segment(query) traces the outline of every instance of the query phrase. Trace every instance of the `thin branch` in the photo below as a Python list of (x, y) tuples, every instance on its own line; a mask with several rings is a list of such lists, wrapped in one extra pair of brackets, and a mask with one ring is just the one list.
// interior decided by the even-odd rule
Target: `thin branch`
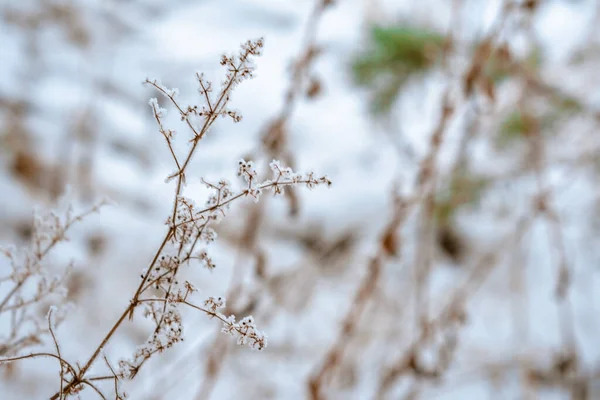
[(53, 329), (52, 324), (52, 313), (55, 309), (51, 306), (48, 313), (48, 328), (55, 346), (59, 361), (60, 371), (60, 392), (61, 394), (60, 399), (62, 400), (63, 396), (63, 390), (64, 370), (62, 360), (63, 360), (60, 352), (60, 348)]

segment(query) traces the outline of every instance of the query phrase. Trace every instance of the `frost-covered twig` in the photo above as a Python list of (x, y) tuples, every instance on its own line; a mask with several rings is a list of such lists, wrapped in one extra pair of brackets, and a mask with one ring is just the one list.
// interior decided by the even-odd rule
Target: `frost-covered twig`
[[(68, 240), (67, 233), (72, 226), (89, 215), (99, 210), (106, 202), (101, 202), (90, 209), (80, 214), (74, 214), (73, 208), (70, 204), (62, 216), (53, 211), (43, 214), (37, 210), (34, 217), (30, 246), (20, 248), (10, 247), (0, 248), (0, 253), (9, 261), (12, 272), (0, 281), (0, 285), (12, 284), (0, 302), (0, 314), (9, 313), (11, 322), (9, 336), (1, 338), (0, 355), (13, 355), (25, 348), (41, 343), (44, 336), (52, 333), (35, 314), (31, 307), (51, 297), (57, 307), (53, 315), (56, 326), (64, 319), (66, 313), (70, 307), (66, 300), (66, 288), (67, 276), (73, 267), (69, 264), (62, 274), (55, 276), (50, 275), (44, 265), (49, 254), (60, 242)], [(25, 288), (35, 288), (34, 293), (26, 296)]]
[[(265, 190), (272, 190), (275, 195), (284, 193), (284, 187), (303, 185), (310, 189), (320, 185), (330, 186), (332, 182), (325, 176), (318, 177), (312, 172), (298, 174), (274, 160), (271, 164), (273, 179), (259, 180), (252, 161), (239, 160), (237, 173), (245, 182), (243, 190), (234, 191), (228, 181), (222, 180), (215, 184), (201, 180), (211, 192), (203, 209), (197, 206), (193, 200), (184, 196), (183, 191), (188, 167), (199, 143), (219, 116), (230, 117), (235, 123), (241, 120), (239, 113), (228, 108), (231, 92), (241, 82), (252, 77), (254, 69), (253, 57), (260, 55), (264, 42), (260, 39), (244, 43), (237, 55), (221, 57), (221, 64), (227, 71), (218, 96), (212, 97), (212, 84), (200, 74), (196, 74), (200, 87), (199, 91), (205, 104), (182, 107), (177, 99), (178, 90), (167, 88), (156, 80), (147, 79), (146, 83), (152, 86), (171, 101), (192, 133), (187, 154), (183, 157), (178, 157), (172, 144), (175, 132), (165, 127), (163, 120), (167, 110), (162, 109), (155, 98), (150, 103), (159, 131), (165, 139), (177, 170), (166, 179), (176, 181), (172, 210), (166, 221), (167, 230), (151, 262), (141, 275), (141, 280), (127, 307), (90, 356), (76, 372), (70, 368), (68, 377), (61, 360), (61, 389), (50, 398), (59, 400), (88, 386), (103, 396), (92, 380), (114, 379), (115, 383), (115, 396), (120, 399), (125, 396), (118, 391), (118, 379), (134, 379), (142, 366), (150, 357), (167, 349), (183, 340), (183, 324), (179, 306), (184, 305), (203, 312), (223, 322), (223, 332), (235, 337), (239, 345), (246, 344), (260, 351), (266, 347), (266, 335), (257, 329), (252, 317), (248, 316), (237, 322), (234, 316), (226, 316), (216, 310), (224, 305), (224, 299), (210, 297), (204, 304), (204, 308), (193, 303), (188, 299), (196, 290), (188, 280), (180, 284), (178, 272), (192, 260), (200, 260), (204, 266), (211, 269), (215, 266), (206, 250), (197, 248), (203, 243), (209, 244), (218, 238), (211, 226), (220, 222), (226, 215), (231, 203), (246, 196), (257, 202)], [(120, 360), (118, 370), (113, 370), (108, 360), (104, 358), (113, 376), (88, 377), (88, 372), (115, 333), (126, 319), (133, 319), (135, 310), (140, 306), (145, 308), (144, 316), (153, 320), (155, 327), (146, 343), (139, 347), (132, 358)], [(47, 251), (39, 244), (33, 253), (40, 258)], [(55, 336), (52, 332), (58, 359), (62, 360)], [(33, 358), (47, 354), (38, 352), (25, 358)], [(59, 229), (59, 235), (49, 243), (64, 238)], [(0, 312), (8, 301), (4, 300), (0, 305)], [(2, 361), (14, 361), (21, 358), (13, 358)], [(203, 122), (196, 126), (198, 118)], [(155, 294), (147, 293), (152, 288)]]

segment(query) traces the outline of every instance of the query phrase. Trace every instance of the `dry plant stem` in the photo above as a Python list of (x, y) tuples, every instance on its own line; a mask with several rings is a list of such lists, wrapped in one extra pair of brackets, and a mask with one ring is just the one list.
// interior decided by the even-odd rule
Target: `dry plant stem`
[(17, 291), (22, 287), (25, 282), (25, 279), (14, 286), (11, 290), (5, 297), (0, 304), (0, 313), (6, 311), (5, 307), (8, 302)]
[(542, 80), (537, 73), (521, 63), (516, 62), (512, 64), (512, 70), (523, 79), (526, 83), (527, 88), (551, 100), (556, 100), (570, 104), (575, 104), (585, 114), (597, 120), (600, 120), (600, 112), (594, 108), (588, 105), (578, 98), (573, 96), (554, 86)]
[(532, 134), (529, 143), (534, 162), (534, 169), (538, 191), (537, 205), (540, 212), (548, 224), (548, 244), (558, 251), (558, 270), (555, 291), (556, 304), (558, 312), (559, 326), (564, 344), (571, 347), (571, 351), (576, 348), (574, 329), (575, 324), (574, 317), (574, 312), (568, 294), (568, 290), (570, 286), (571, 274), (563, 236), (560, 217), (557, 211), (553, 208), (552, 203), (553, 194), (549, 185), (545, 184), (544, 179), (544, 167), (547, 162), (546, 152), (540, 129), (538, 124), (532, 124)]
[(557, 304), (559, 323), (563, 341), (565, 345), (572, 347), (572, 351), (576, 348), (575, 321), (573, 306), (569, 298), (568, 293), (570, 287), (571, 271), (566, 254), (564, 238), (559, 217), (553, 210), (548, 208), (544, 214), (550, 226), (549, 239), (549, 243), (558, 250), (559, 254), (558, 269), (555, 296)]
[(362, 315), (378, 284), (382, 266), (390, 258), (398, 253), (397, 232), (405, 219), (408, 205), (400, 198), (395, 198), (394, 214), (379, 241), (379, 247), (374, 257), (370, 260), (367, 272), (358, 289), (342, 324), (342, 328), (332, 346), (325, 356), (321, 367), (310, 379), (308, 383), (310, 396), (314, 400), (325, 398), (321, 392), (324, 385), (328, 383), (336, 366), (342, 361), (344, 350), (355, 333)]
[[(536, 217), (525, 216), (518, 222), (516, 231), (509, 235), (489, 252), (482, 256), (470, 275), (460, 287), (456, 289), (454, 294), (436, 318), (428, 326), (429, 331), (436, 329), (440, 330), (444, 329), (458, 319), (462, 319), (464, 305), (469, 297), (474, 295), (478, 289), (485, 281), (500, 260), (504, 250), (512, 243), (516, 245), (528, 230)], [(420, 378), (437, 378), (448, 366), (448, 363), (443, 370), (434, 369), (433, 374), (426, 371), (414, 371), (410, 361), (414, 354), (419, 348), (425, 337), (421, 336), (410, 346), (408, 350), (392, 368), (388, 370), (381, 382), (379, 392), (381, 396), (390, 389), (392, 384), (402, 375), (413, 372)]]
[[(322, 367), (309, 381), (309, 389), (312, 399), (317, 400), (322, 398), (321, 389), (331, 377), (332, 371), (340, 361), (344, 350), (348, 344), (349, 340), (354, 334), (363, 311), (374, 290), (377, 285), (382, 265), (387, 257), (397, 253), (397, 231), (405, 218), (408, 204), (397, 199), (392, 221), (386, 229), (380, 243), (380, 249), (375, 257), (371, 261), (369, 270), (356, 294), (355, 299), (344, 321), (342, 330), (338, 339), (325, 357)], [(450, 119), (454, 112), (454, 107), (451, 103), (448, 89), (443, 94), (440, 119), (432, 135), (429, 153), (422, 162), (417, 177), (416, 201), (411, 202), (412, 206), (425, 199), (424, 221), (430, 221), (433, 213), (435, 186), (435, 164), (442, 142), (443, 135)], [(425, 285), (426, 272), (417, 272), (417, 307), (421, 310), (424, 306), (422, 300), (422, 289)], [(416, 261), (423, 261), (426, 267), (429, 256), (423, 260), (418, 257)], [(422, 247), (417, 257), (425, 251)], [(424, 322), (419, 320), (421, 326)], [(427, 229), (424, 225), (421, 229)]]
[(304, 79), (309, 71), (317, 53), (316, 44), (316, 40), (319, 24), (325, 10), (333, 2), (330, 0), (317, 0), (312, 12), (309, 18), (307, 26), (304, 31), (305, 35), (303, 42), (301, 54), (294, 63), (292, 74), (292, 80), (285, 95), (284, 105), (278, 119), (276, 120), (289, 120), (297, 100), (301, 93)]
[(102, 392), (93, 384), (88, 380), (86, 379), (81, 381), (81, 383), (86, 385), (90, 387), (104, 400), (106, 400), (106, 398)]
[(62, 394), (63, 390), (64, 374), (64, 369), (59, 345), (52, 327), (52, 319), (51, 321), (53, 309), (52, 307), (48, 313), (48, 328), (53, 340), (59, 360), (60, 372), (60, 392), (61, 394), (60, 399), (62, 400), (63, 396)]
[(525, 290), (528, 284), (527, 276), (523, 267), (524, 263), (523, 250), (522, 244), (517, 244), (511, 253), (510, 282), (510, 288), (513, 295), (511, 298), (511, 309), (513, 318), (515, 342), (514, 349), (519, 349), (530, 340), (529, 325), (530, 316), (529, 307), (529, 299), (528, 292)]
[[(393, 218), (380, 242), (380, 248), (376, 256), (371, 260), (369, 269), (358, 290), (349, 312), (345, 317), (342, 330), (335, 344), (326, 355), (319, 371), (310, 378), (308, 385), (312, 399), (317, 400), (323, 397), (321, 393), (323, 387), (331, 377), (333, 371), (340, 362), (344, 351), (355, 332), (364, 309), (377, 285), (381, 271), (382, 265), (387, 257), (397, 254), (397, 231), (405, 218), (407, 204), (397, 200)], [(435, 161), (441, 145), (443, 134), (454, 110), (450, 102), (448, 89), (443, 96), (441, 115), (438, 124), (433, 133), (429, 153), (422, 163), (417, 178), (417, 184), (418, 188), (416, 196), (417, 201), (423, 197), (430, 198), (430, 208), (433, 208), (433, 197), (435, 182)], [(425, 279), (426, 275), (419, 274), (417, 279), (421, 284)], [(419, 291), (417, 288), (418, 298), (420, 299)], [(426, 215), (433, 214), (426, 211)], [(427, 257), (423, 264), (427, 264)]]
[(115, 398), (115, 400), (123, 400), (123, 398), (119, 393), (118, 385), (119, 381), (117, 374), (114, 370), (107, 358), (106, 356), (103, 356), (105, 362), (112, 374), (112, 376), (94, 377), (88, 378), (88, 381), (99, 380), (113, 380), (114, 384)]
[[(406, 355), (402, 357), (393, 369), (385, 373), (379, 388), (379, 397), (383, 396), (400, 374), (410, 370), (407, 365), (414, 367), (412, 358), (416, 350), (432, 331), (432, 325), (429, 321), (428, 297), (426, 295), (427, 279), (431, 271), (431, 233), (433, 229), (433, 218), (435, 203), (435, 193), (437, 176), (435, 166), (444, 133), (456, 106), (450, 103), (447, 90), (443, 101), (441, 118), (432, 136), (430, 144), (430, 152), (423, 162), (418, 177), (417, 202), (422, 202), (423, 207), (415, 263), (415, 310), (416, 326), (420, 327), (416, 344), (410, 347)], [(478, 79), (482, 69), (482, 63), (486, 62), (487, 57), (496, 50), (492, 43), (502, 30), (511, 10), (511, 5), (506, 2), (495, 25), (480, 46), (474, 53), (468, 73), (465, 77), (465, 86), (468, 98), (474, 94), (469, 88), (473, 85), (472, 80)], [(446, 369), (449, 365), (453, 350), (446, 354), (440, 354), (445, 365), (437, 369)], [(429, 375), (429, 371), (418, 371), (417, 378)], [(448, 54), (444, 54), (444, 64), (447, 65)], [(432, 376), (437, 376), (441, 371), (436, 371)], [(456, 307), (455, 303), (450, 303), (452, 307)]]
[[(291, 80), (284, 97), (284, 103), (279, 114), (274, 118), (262, 139), (263, 146), (270, 153), (272, 157), (278, 157), (286, 151), (284, 147), (286, 131), (285, 127), (296, 107), (299, 98), (302, 93), (305, 80), (318, 54), (318, 50), (316, 46), (316, 40), (319, 24), (327, 7), (334, 2), (331, 0), (316, 0), (316, 3), (309, 18), (300, 52), (292, 67)], [(290, 163), (290, 159), (285, 161)]]
[(60, 363), (64, 365), (64, 367), (68, 369), (71, 374), (76, 374), (75, 368), (66, 361), (56, 354), (43, 352), (38, 352), (16, 357), (4, 358), (2, 360), (3, 363), (29, 359), (33, 359), (41, 357), (48, 357), (57, 359)]
[(422, 163), (417, 182), (418, 187), (417, 194), (418, 198), (423, 200), (423, 208), (420, 221), (418, 247), (415, 258), (414, 266), (416, 283), (415, 288), (416, 326), (423, 328), (426, 324), (429, 315), (428, 298), (426, 294), (428, 277), (431, 272), (432, 256), (431, 254), (435, 204), (435, 197), (437, 181), (436, 163), (447, 126), (454, 112), (454, 107), (450, 102), (448, 89), (443, 96), (441, 108), (441, 116), (430, 141), (430, 149), (429, 153)]
[[(416, 203), (422, 203), (422, 210), (418, 230), (418, 245), (414, 261), (415, 281), (415, 310), (416, 326), (423, 332), (429, 318), (429, 309), (427, 292), (427, 280), (431, 272), (432, 260), (431, 250), (433, 238), (435, 199), (437, 180), (436, 164), (446, 130), (457, 106), (450, 98), (450, 91), (448, 87), (442, 96), (441, 115), (430, 139), (430, 149), (428, 154), (422, 162), (417, 177)], [(446, 40), (447, 44), (444, 48), (442, 56), (443, 67), (446, 71), (450, 68), (448, 60), (451, 55), (451, 43), (460, 26), (459, 13), (462, 1), (454, 0), (451, 20), (456, 20), (456, 24), (451, 24)], [(500, 17), (485, 42), (490, 43), (501, 30), (508, 13), (508, 7), (505, 6)], [(468, 80), (473, 71), (480, 71), (481, 64), (487, 61), (480, 56), (481, 52), (476, 51), (471, 62), (470, 72), (464, 79)], [(462, 144), (468, 143), (469, 135)], [(466, 82), (466, 88), (470, 84)], [(473, 93), (468, 93), (469, 97)]]
[[(496, 245), (492, 246), (492, 250), (480, 257), (473, 270), (461, 286), (457, 288), (452, 296), (435, 319), (429, 322), (427, 331), (441, 330), (463, 318), (465, 305), (469, 295), (473, 295), (486, 280), (494, 269), (507, 248), (511, 248), (511, 243), (517, 244), (529, 229), (536, 218), (530, 215), (522, 217), (517, 223), (516, 230), (508, 235)], [(406, 374), (414, 373), (421, 378), (436, 378), (441, 376), (442, 371), (435, 370), (433, 375), (426, 371), (415, 371), (411, 361), (425, 338), (422, 334), (412, 342), (405, 351), (392, 366), (385, 369), (379, 384), (377, 398), (384, 398), (386, 394), (400, 377)], [(450, 365), (446, 364), (446, 368)]]
[(325, 356), (323, 365), (313, 376), (309, 381), (309, 386), (311, 399), (316, 400), (326, 398), (321, 392), (324, 385), (328, 383), (337, 364), (341, 363), (344, 351), (347, 342), (354, 334), (364, 310), (371, 296), (377, 285), (381, 271), (382, 258), (378, 255), (370, 261), (368, 270), (365, 278), (361, 284), (350, 307), (350, 310), (343, 322), (341, 330), (334, 344)]

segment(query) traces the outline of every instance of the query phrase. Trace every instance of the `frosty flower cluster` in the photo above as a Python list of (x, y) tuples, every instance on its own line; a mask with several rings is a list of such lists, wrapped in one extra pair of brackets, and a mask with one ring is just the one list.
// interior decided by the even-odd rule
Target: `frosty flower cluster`
[(318, 185), (325, 185), (330, 188), (332, 182), (325, 176), (323, 176), (316, 178), (314, 172), (309, 172), (304, 175), (294, 172), (291, 168), (282, 166), (279, 160), (274, 160), (269, 164), (274, 176), (274, 180), (264, 182), (268, 185), (271, 184), (275, 194), (284, 194), (282, 183), (290, 182), (293, 185), (304, 183), (308, 189), (312, 189)]
[[(147, 281), (149, 282), (157, 289), (166, 285), (170, 285), (173, 281), (173, 274), (180, 265), (180, 259), (176, 256), (162, 255), (158, 261), (152, 269), (148, 272), (148, 276)], [(145, 269), (142, 274), (142, 278), (147, 272)]]
[(255, 67), (254, 63), (252, 61), (251, 56), (258, 56), (262, 54), (262, 49), (264, 45), (264, 40), (261, 38), (254, 41), (249, 40), (242, 45), (237, 55), (223, 55), (220, 62), (222, 66), (226, 67), (228, 72), (227, 73), (224, 86), (230, 85), (235, 86), (245, 80), (252, 78)]
[(183, 340), (183, 331), (181, 315), (175, 304), (171, 303), (149, 302), (144, 314), (147, 318), (151, 318), (157, 325), (154, 331), (145, 344), (138, 348), (130, 360), (119, 360), (119, 369), (117, 374), (120, 378), (127, 379), (133, 379), (145, 361), (149, 359), (153, 354), (162, 352), (177, 343)]
[(272, 189), (275, 195), (279, 195), (284, 194), (284, 186), (295, 186), (303, 184), (308, 188), (311, 189), (318, 185), (322, 185), (331, 186), (331, 182), (325, 175), (317, 178), (313, 172), (302, 174), (294, 172), (290, 167), (284, 167), (278, 160), (274, 160), (269, 164), (273, 174), (273, 179), (265, 181), (261, 183), (257, 183), (257, 174), (252, 161), (248, 161), (241, 159), (238, 164), (238, 176), (242, 176), (248, 185), (245, 194), (250, 196), (257, 202), (264, 189)]
[(254, 182), (257, 176), (257, 172), (254, 168), (254, 164), (253, 161), (248, 161), (241, 159), (239, 163), (237, 175), (242, 177), (250, 186)]
[[(227, 70), (225, 78), (222, 82), (222, 89), (216, 98), (212, 96), (212, 83), (205, 78), (204, 73), (195, 73), (199, 86), (199, 92), (205, 102), (203, 106), (191, 105), (184, 107), (180, 106), (175, 100), (179, 93), (177, 88), (170, 89), (163, 85), (156, 79), (146, 79), (145, 83), (150, 84), (176, 105), (182, 121), (186, 121), (192, 129), (196, 140), (201, 139), (217, 116), (229, 117), (235, 122), (240, 122), (243, 116), (237, 111), (226, 107), (233, 89), (243, 81), (252, 78), (255, 67), (253, 61), (253, 57), (261, 55), (264, 42), (262, 38), (254, 41), (248, 41), (242, 45), (238, 53), (234, 55), (222, 55), (220, 62)], [(151, 99), (150, 103), (161, 132), (167, 138), (172, 137), (174, 131), (166, 130), (162, 124), (162, 117), (166, 114), (164, 109), (160, 108), (156, 99)], [(191, 115), (203, 118), (205, 122), (201, 129), (196, 128), (189, 119)]]
[(60, 242), (66, 239), (66, 231), (74, 221), (72, 221), (72, 208), (68, 208), (65, 218), (62, 218), (52, 211), (46, 214), (40, 214), (37, 210), (34, 214), (32, 238), (30, 246), (26, 248), (17, 249), (13, 247), (8, 247), (0, 249), (0, 253), (4, 255), (10, 262), (12, 270), (10, 278), (14, 283), (18, 285), (31, 276), (40, 274), (42, 271), (42, 261), (53, 247)]
[[(227, 180), (221, 179), (217, 184), (213, 184), (204, 180), (201, 181), (207, 188), (213, 191), (213, 193), (209, 195), (206, 202), (206, 206), (209, 208), (209, 212), (213, 211), (218, 208), (222, 205), (227, 208), (229, 203), (224, 203), (232, 198), (234, 194), (231, 188), (231, 184)], [(219, 213), (223, 213), (222, 211)]]
[(244, 318), (239, 322), (235, 322), (235, 316), (231, 315), (224, 322), (224, 327), (222, 328), (222, 332), (230, 335), (236, 338), (237, 345), (248, 345), (251, 349), (263, 350), (267, 345), (267, 335), (257, 329), (254, 320), (252, 316), (248, 316)]
[(216, 266), (213, 261), (212, 259), (205, 250), (200, 252), (199, 251), (198, 258), (202, 263), (204, 267), (210, 270), (214, 269)]
[(231, 315), (227, 317), (216, 310), (225, 307), (226, 300), (222, 297), (210, 297), (204, 302), (208, 313), (220, 319), (223, 324), (222, 332), (230, 335), (235, 338), (238, 345), (247, 345), (251, 348), (259, 350), (263, 350), (267, 345), (267, 337), (265, 333), (257, 329), (256, 325), (252, 316), (247, 316), (237, 323), (235, 316)]
[(205, 300), (204, 304), (210, 312), (215, 313), (217, 312), (217, 309), (224, 308), (226, 305), (226, 300), (225, 298), (221, 296), (217, 297), (216, 298), (211, 296), (206, 300)]
[(189, 244), (197, 237), (202, 236), (205, 230), (208, 229), (208, 224), (212, 217), (198, 208), (193, 200), (179, 195), (177, 203), (177, 207), (175, 211), (175, 221), (170, 216), (166, 223), (175, 229), (174, 234), (174, 238), (177, 243)]
[(248, 185), (247, 194), (251, 196), (257, 203), (259, 197), (262, 193), (262, 189), (256, 186), (255, 184), (257, 176), (257, 172), (254, 168), (254, 163), (251, 161), (247, 161), (242, 159), (239, 162), (237, 175), (242, 177)]

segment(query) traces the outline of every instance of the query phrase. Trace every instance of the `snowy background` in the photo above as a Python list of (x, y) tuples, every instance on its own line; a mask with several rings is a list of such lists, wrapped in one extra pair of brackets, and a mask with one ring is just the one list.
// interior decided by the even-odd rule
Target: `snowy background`
[[(0, 244), (25, 245), (30, 238), (32, 209), (54, 208), (68, 184), (72, 188), (67, 200), (83, 211), (105, 196), (115, 202), (78, 224), (51, 254), (45, 267), (61, 272), (71, 259), (75, 266), (67, 285), (75, 308), (55, 331), (65, 359), (84, 363), (127, 305), (165, 232), (174, 188), (164, 180), (175, 169), (147, 101), (155, 96), (169, 112), (168, 126), (178, 131), (177, 151), (185, 151), (187, 132), (168, 102), (142, 83), (147, 76), (179, 89), (182, 104), (199, 102), (194, 72), (201, 71), (216, 84), (223, 78), (219, 55), (232, 52), (248, 39), (265, 37), (264, 55), (257, 59), (256, 78), (243, 83), (233, 94), (232, 104), (245, 118), (238, 124), (220, 118), (201, 145), (190, 169), (185, 195), (202, 204), (207, 193), (199, 179), (239, 181), (235, 170), (239, 158), (253, 158), (264, 173), (272, 156), (262, 143), (266, 132), (281, 112), (292, 79), (291, 68), (312, 33), (319, 52), (306, 73), (286, 126), (282, 162), (292, 162), (295, 170), (329, 175), (333, 187), (295, 190), (293, 196), (238, 202), (218, 229), (219, 240), (209, 248), (217, 269), (188, 268), (185, 276), (198, 286), (197, 301), (224, 294), (233, 300), (230, 311), (240, 316), (252, 314), (270, 342), (263, 353), (239, 346), (219, 332), (220, 324), (193, 310), (184, 311), (185, 341), (151, 360), (125, 388), (133, 399), (308, 399), (310, 382), (333, 347), (342, 342), (344, 351), (321, 392), (323, 398), (365, 399), (600, 398), (599, 206), (600, 141), (598, 135), (600, 74), (599, 7), (597, 0), (516, 1), (496, 46), (506, 45), (519, 61), (538, 54), (532, 80), (545, 85), (537, 92), (518, 74), (496, 84), (493, 97), (483, 89), (469, 98), (462, 91), (477, 42), (486, 36), (500, 19), (501, 1), (377, 1), (361, 0), (335, 1), (311, 24), (316, 0), (279, 0), (192, 1), (2, 0), (0, 4)], [(435, 191), (443, 200), (459, 159), (486, 184), (475, 200), (453, 206), (451, 222), (424, 229), (425, 203), (414, 206), (396, 235), (397, 255), (385, 258), (381, 273), (350, 338), (340, 333), (393, 213), (395, 193), (407, 199), (416, 197), (416, 176), (430, 149), (446, 88), (455, 104), (436, 159)], [(371, 26), (416, 26), (443, 35), (452, 30), (455, 40), (447, 69), (438, 64), (405, 80), (387, 113), (373, 114), (371, 88), (355, 85), (352, 64), (369, 45)], [(46, 399), (59, 389), (56, 360), (26, 360), (0, 367), (1, 399)], [(114, 365), (147, 339), (151, 325), (139, 317), (125, 323), (104, 352)], [(433, 320), (458, 295), (466, 320), (457, 327), (432, 324), (426, 336), (416, 314), (415, 299), (421, 291), (428, 300), (427, 319)], [(516, 111), (532, 119), (508, 145), (500, 137)], [(563, 270), (568, 271), (567, 296), (559, 300), (554, 292), (564, 279)], [(10, 315), (0, 315), (0, 338), (9, 336)], [(49, 302), (34, 305), (43, 322)], [(10, 275), (9, 263), (0, 258), (1, 276)], [(47, 336), (35, 349), (53, 350)], [(401, 371), (386, 385), (383, 378), (393, 369)], [(419, 342), (413, 360), (405, 361), (414, 343)], [(320, 90), (308, 97), (307, 89), (317, 81)], [(86, 388), (81, 399), (100, 397)], [(0, 283), (0, 294), (9, 293), (9, 282)], [(113, 399), (110, 382), (101, 388)], [(427, 269), (425, 287), (416, 283)], [(443, 352), (453, 343), (446, 366)], [(543, 193), (546, 209), (536, 208)]]

